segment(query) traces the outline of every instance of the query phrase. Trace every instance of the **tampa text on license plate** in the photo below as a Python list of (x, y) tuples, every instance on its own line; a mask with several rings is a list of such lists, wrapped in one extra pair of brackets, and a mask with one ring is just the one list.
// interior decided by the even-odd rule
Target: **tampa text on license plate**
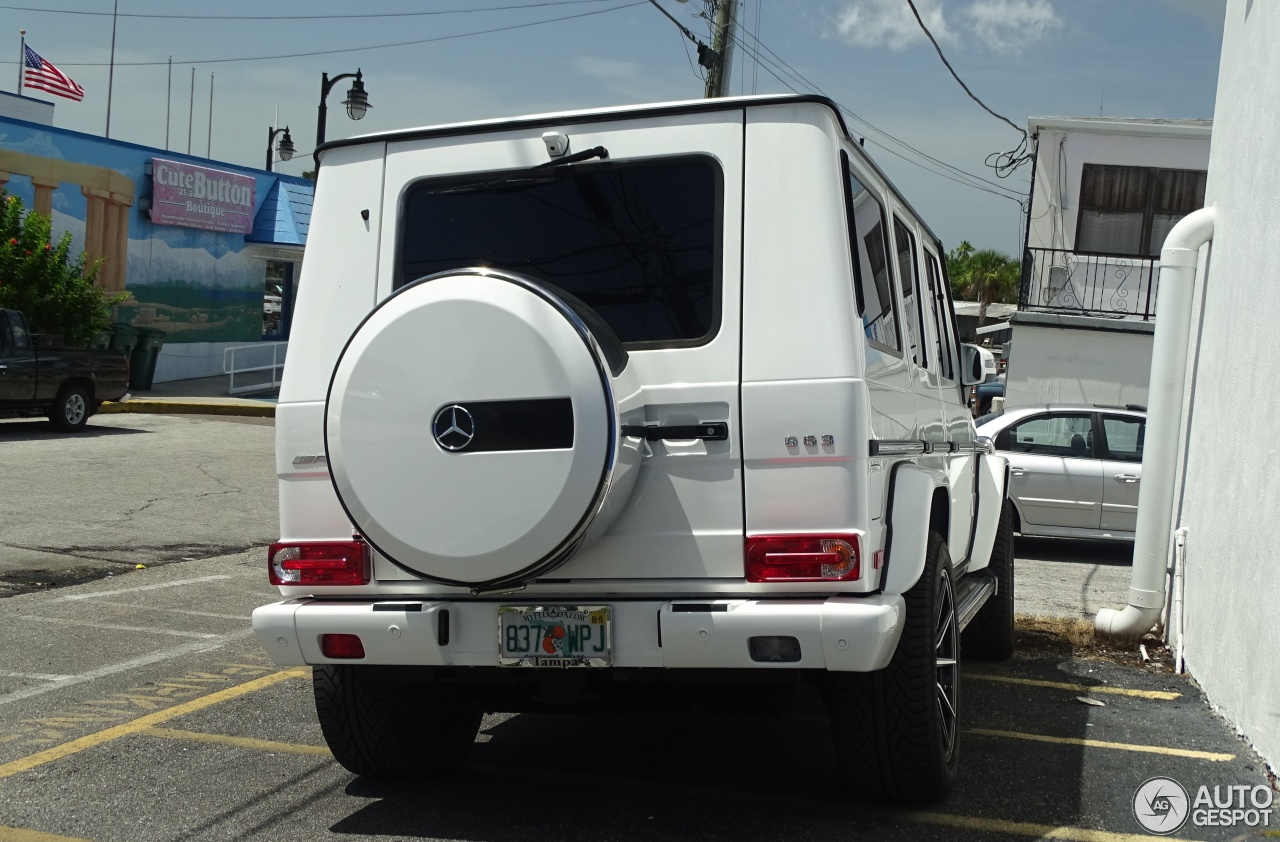
[(612, 640), (611, 607), (606, 605), (582, 606), (553, 606), (501, 606), (499, 610), (499, 663), (503, 666), (560, 667), (606, 667), (611, 665)]

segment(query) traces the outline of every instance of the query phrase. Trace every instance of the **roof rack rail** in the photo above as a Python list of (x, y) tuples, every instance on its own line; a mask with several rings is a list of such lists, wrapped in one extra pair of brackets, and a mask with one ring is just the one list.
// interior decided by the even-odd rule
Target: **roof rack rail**
[(1115, 409), (1138, 412), (1146, 412), (1148, 408), (1144, 405), (1134, 404), (1117, 405), (1099, 404), (1093, 404), (1094, 408), (1107, 409)]

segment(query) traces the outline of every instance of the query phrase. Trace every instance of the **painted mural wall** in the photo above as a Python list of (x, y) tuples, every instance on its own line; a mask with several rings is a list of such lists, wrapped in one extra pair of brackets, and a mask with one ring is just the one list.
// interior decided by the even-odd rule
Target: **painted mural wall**
[(237, 191), (237, 197), (250, 196), (254, 215), (279, 176), (273, 174), (30, 123), (0, 118), (0, 180), (8, 192), (19, 197), (27, 207), (52, 215), (54, 236), (70, 231), (74, 249), (104, 259), (99, 282), (107, 291), (124, 293), (128, 298), (117, 307), (116, 321), (165, 330), (168, 343), (223, 342), (255, 342), (263, 337), (264, 262), (248, 253), (243, 231), (221, 231), (152, 223), (146, 214), (154, 201), (152, 161), (158, 157), (181, 166), (222, 170), (229, 180), (252, 188)]

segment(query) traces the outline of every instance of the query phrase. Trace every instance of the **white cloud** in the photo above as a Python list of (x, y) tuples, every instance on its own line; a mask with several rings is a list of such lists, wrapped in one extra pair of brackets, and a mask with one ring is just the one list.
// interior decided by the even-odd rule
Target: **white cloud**
[[(905, 0), (856, 0), (846, 6), (837, 16), (836, 24), (839, 34), (847, 41), (857, 46), (870, 47), (886, 46), (893, 50), (902, 50), (913, 44), (927, 42), (926, 37)], [(944, 17), (940, 0), (916, 0), (916, 6), (924, 23), (939, 42), (955, 41)]]
[(580, 57), (573, 60), (573, 65), (578, 72), (591, 77), (602, 79), (630, 79), (636, 77), (640, 71), (639, 66), (633, 63), (616, 60), (593, 57)]
[(1048, 0), (976, 0), (966, 12), (975, 33), (981, 42), (994, 51), (1006, 54), (1019, 54), (1026, 45), (1040, 40), (1061, 27), (1063, 23)]

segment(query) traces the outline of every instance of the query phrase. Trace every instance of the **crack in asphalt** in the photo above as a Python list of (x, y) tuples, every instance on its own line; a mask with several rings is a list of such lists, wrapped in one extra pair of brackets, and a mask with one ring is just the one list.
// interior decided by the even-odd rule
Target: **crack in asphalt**
[(212, 474), (206, 469), (206, 465), (211, 465), (213, 462), (202, 463), (197, 463), (196, 468), (207, 477), (228, 490), (223, 492), (208, 492), (197, 496), (205, 496), (210, 493), (238, 493), (243, 492), (243, 488), (234, 485)]
[(149, 563), (158, 564), (182, 560), (199, 560), (242, 552), (258, 547), (258, 543), (240, 544), (194, 544), (188, 543), (153, 545), (82, 546), (58, 547), (0, 542), (0, 546), (15, 549), (113, 564), (134, 565), (136, 560), (122, 561), (93, 553), (139, 552), (158, 553)]

